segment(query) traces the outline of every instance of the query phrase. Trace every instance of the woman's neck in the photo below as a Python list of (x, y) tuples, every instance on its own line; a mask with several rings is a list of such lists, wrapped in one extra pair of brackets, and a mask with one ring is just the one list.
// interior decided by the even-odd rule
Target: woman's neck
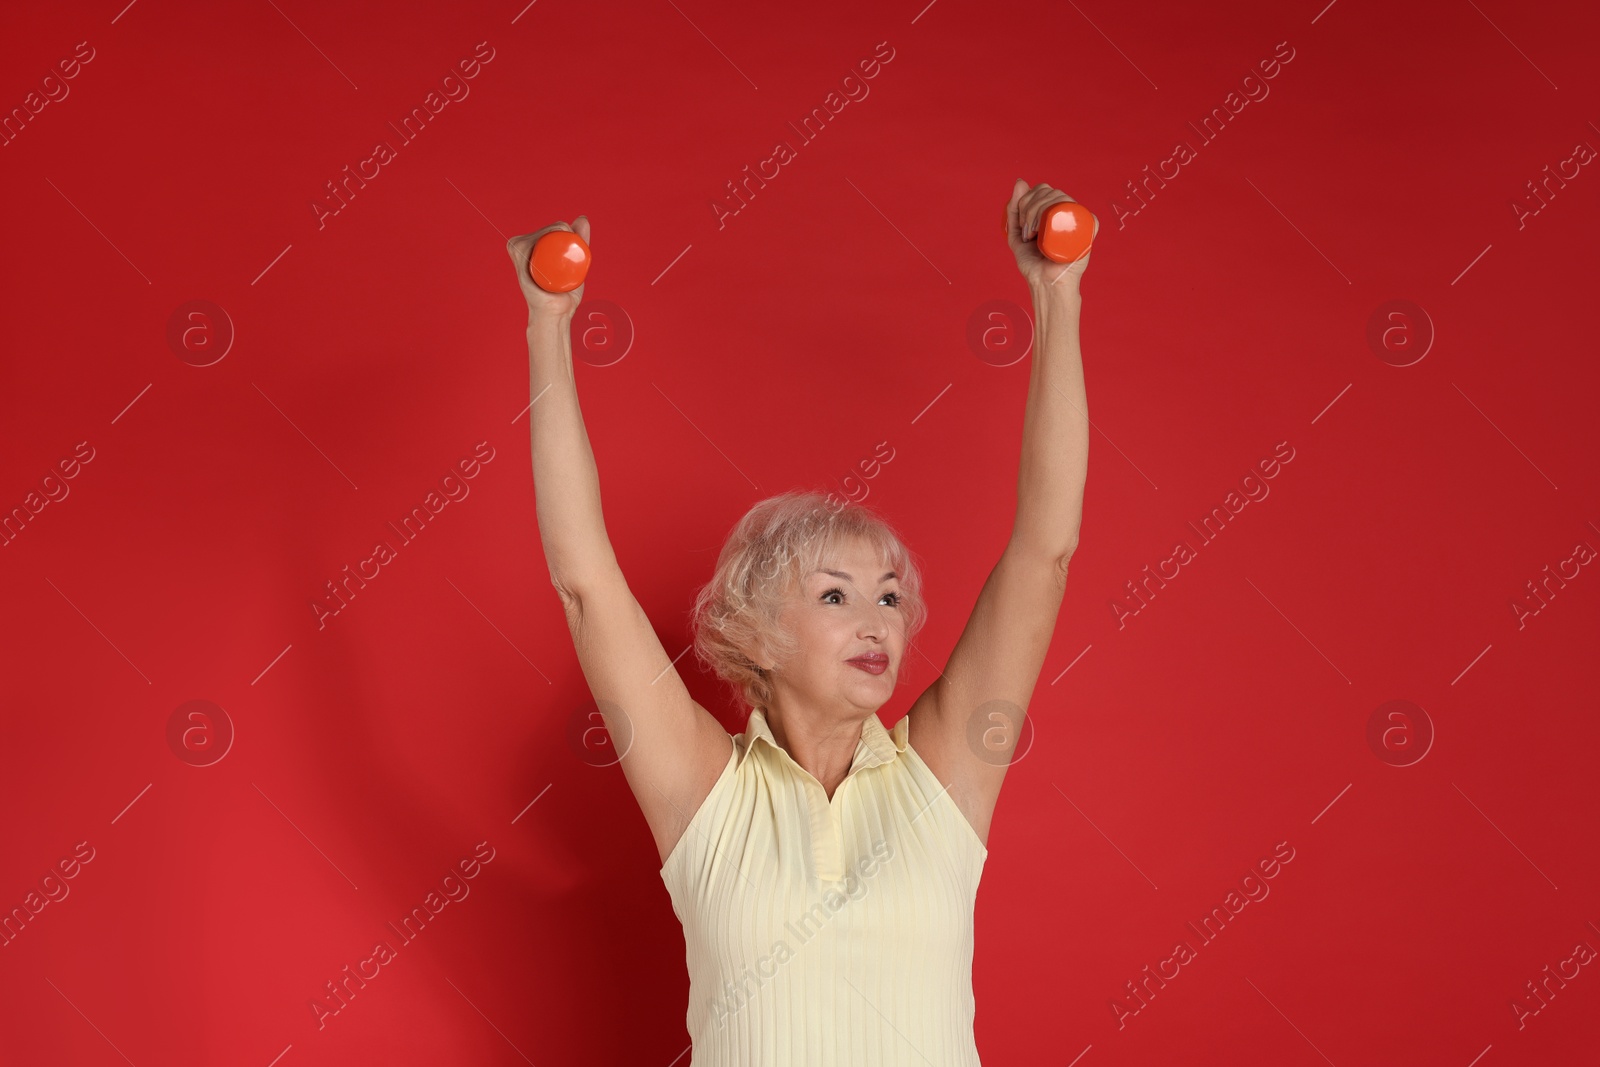
[(864, 728), (865, 718), (845, 718), (826, 723), (819, 722), (818, 717), (803, 714), (786, 714), (774, 706), (761, 709), (774, 739), (797, 764), (819, 782), (829, 800), (850, 771)]

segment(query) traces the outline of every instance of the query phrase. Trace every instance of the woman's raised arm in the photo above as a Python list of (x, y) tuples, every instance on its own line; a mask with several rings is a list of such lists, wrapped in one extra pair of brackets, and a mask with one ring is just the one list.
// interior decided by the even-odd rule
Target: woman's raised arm
[(1014, 755), (1027, 707), (1046, 657), (1065, 590), (1068, 564), (1078, 544), (1086, 476), (1089, 429), (1079, 333), (1081, 302), (1079, 283), (1090, 256), (1065, 265), (1047, 259), (1034, 244), (1041, 216), (1050, 205), (1072, 199), (1049, 185), (1028, 186), (1018, 179), (1007, 206), (1007, 238), (1033, 299), (1038, 335), (1033, 350), (1019, 464), (1017, 510), (1009, 543), (987, 580), (942, 675), (929, 686), (908, 711), (910, 743), (948, 789), (984, 844), (1005, 773)]
[(573, 228), (561, 223), (510, 240), (507, 245), (528, 303), (532, 454), (538, 527), (552, 582), (560, 596), (579, 662), (626, 778), (650, 829), (664, 863), (729, 761), (733, 751), (731, 737), (704, 707), (693, 699), (624, 578), (604, 526), (597, 469), (578, 401), (572, 361), (570, 327), (584, 287), (560, 294), (543, 291), (529, 279), (528, 259), (536, 239), (552, 229), (572, 229), (588, 244), (590, 229), (587, 218), (579, 215)]
[(597, 469), (578, 401), (572, 361), (570, 326), (585, 286), (566, 293), (547, 293), (532, 282), (527, 267), (534, 243), (545, 233), (559, 229), (575, 231), (587, 244), (590, 228), (586, 216), (578, 216), (575, 227), (559, 222), (542, 230), (512, 238), (507, 244), (528, 308), (527, 339), (529, 348), (531, 407), (529, 412), (538, 527), (551, 578), (564, 602), (584, 585), (613, 577), (619, 568), (604, 526)]

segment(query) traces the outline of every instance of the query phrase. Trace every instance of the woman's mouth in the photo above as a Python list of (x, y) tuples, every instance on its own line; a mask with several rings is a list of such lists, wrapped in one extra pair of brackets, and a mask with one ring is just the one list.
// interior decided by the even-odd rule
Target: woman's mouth
[(888, 658), (885, 654), (875, 653), (853, 658), (846, 662), (872, 675), (881, 675), (888, 667)]

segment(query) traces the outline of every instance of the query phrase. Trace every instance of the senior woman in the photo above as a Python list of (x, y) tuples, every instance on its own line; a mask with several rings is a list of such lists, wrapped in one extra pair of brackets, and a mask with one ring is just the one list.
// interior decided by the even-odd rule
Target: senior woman
[(1018, 179), (1006, 206), (1007, 240), (1031, 292), (1037, 328), (1025, 411), (1014, 528), (942, 673), (890, 730), (876, 714), (892, 695), (926, 611), (916, 558), (886, 522), (862, 506), (795, 491), (756, 503), (731, 532), (691, 615), (696, 653), (750, 708), (746, 730), (732, 736), (691, 696), (624, 579), (604, 528), (597, 472), (575, 389), (569, 327), (584, 290), (551, 294), (531, 284), (525, 269), (534, 240), (551, 229), (570, 229), (590, 240), (585, 216), (507, 242), (529, 310), (532, 458), (541, 541), (583, 671), (663, 861), (660, 873), (685, 932), (692, 1067), (977, 1064), (971, 979), (974, 907), (993, 812), (1053, 631), (1078, 534), (1086, 472), (1088, 425), (1079, 341), (1080, 281), (1089, 257), (1064, 266), (1042, 256), (1032, 241), (1045, 208), (1071, 197)]

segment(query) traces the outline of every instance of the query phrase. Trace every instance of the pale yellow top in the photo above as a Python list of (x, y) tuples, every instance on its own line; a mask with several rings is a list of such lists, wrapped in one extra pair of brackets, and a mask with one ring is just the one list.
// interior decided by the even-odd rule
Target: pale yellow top
[(820, 783), (776, 743), (761, 709), (754, 709), (746, 732), (734, 736), (728, 763), (660, 870), (684, 931), (690, 990), (686, 1022), (694, 1046), (690, 1067), (978, 1067), (974, 1034), (975, 1005), (971, 985), (975, 896), (988, 851), (946, 790), (908, 742), (908, 719), (902, 718), (890, 734), (874, 714), (867, 719), (850, 770), (829, 800)]

